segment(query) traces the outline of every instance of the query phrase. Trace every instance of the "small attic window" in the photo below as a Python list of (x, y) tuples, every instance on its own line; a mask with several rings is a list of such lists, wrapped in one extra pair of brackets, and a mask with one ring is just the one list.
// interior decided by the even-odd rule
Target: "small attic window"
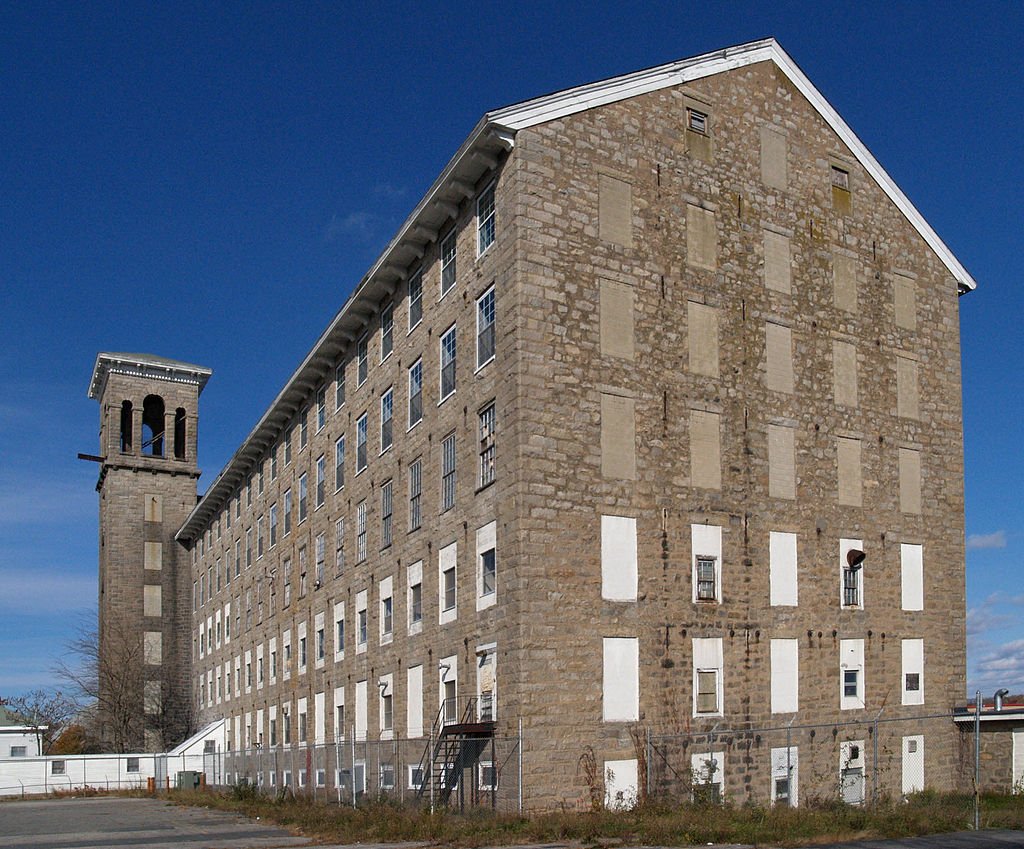
[(831, 165), (831, 183), (833, 187), (849, 192), (850, 191), (849, 174), (848, 170), (835, 165)]
[(687, 107), (687, 126), (691, 131), (705, 135), (708, 133), (708, 114), (704, 112), (691, 107)]

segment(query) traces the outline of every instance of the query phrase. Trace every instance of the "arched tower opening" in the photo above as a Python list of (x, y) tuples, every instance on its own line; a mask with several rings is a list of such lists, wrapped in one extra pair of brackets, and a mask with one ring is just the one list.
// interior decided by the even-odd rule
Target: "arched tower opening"
[(150, 456), (159, 457), (164, 457), (165, 406), (162, 397), (155, 395), (149, 395), (144, 399), (143, 406), (142, 429), (142, 453)]
[(121, 405), (120, 418), (120, 451), (123, 453), (131, 453), (133, 449), (133, 407), (132, 402), (128, 400), (124, 400)]

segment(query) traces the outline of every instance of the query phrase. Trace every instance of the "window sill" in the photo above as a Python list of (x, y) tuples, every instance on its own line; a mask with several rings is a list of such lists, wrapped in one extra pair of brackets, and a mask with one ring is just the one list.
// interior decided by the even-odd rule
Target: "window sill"
[(475, 495), (478, 494), (491, 487), (495, 485), (495, 479), (488, 482), (479, 486), (474, 492)]
[(438, 401), (436, 406), (439, 407), (445, 403), (449, 399), (455, 396), (457, 390), (453, 390), (453, 391), (446, 395)]
[(406, 432), (408, 434), (415, 428), (423, 422), (422, 416), (421, 418), (409, 425), (408, 426)]
[(478, 365), (477, 366), (474, 371), (474, 375), (478, 375), (485, 367), (491, 363), (496, 359), (496, 355), (492, 355), (489, 359)]

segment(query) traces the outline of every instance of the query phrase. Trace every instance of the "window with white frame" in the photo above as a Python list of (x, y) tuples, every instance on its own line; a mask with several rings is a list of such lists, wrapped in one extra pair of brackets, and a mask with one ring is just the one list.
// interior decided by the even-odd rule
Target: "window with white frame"
[(453, 325), (441, 335), (439, 342), (440, 356), (440, 403), (454, 393), (456, 388), (456, 326)]
[(419, 633), (422, 629), (423, 612), (422, 601), (422, 561), (418, 561), (409, 565), (407, 572), (407, 598), (408, 626), (410, 634)]
[(720, 715), (723, 711), (723, 642), (721, 638), (693, 638), (692, 643), (693, 667), (693, 707), (694, 715)]
[(421, 502), (422, 496), (422, 458), (416, 458), (409, 466), (409, 532), (421, 528), (422, 518)]
[(717, 601), (717, 592), (715, 576), (717, 559), (713, 557), (702, 555), (696, 555), (696, 561), (697, 601)]
[(393, 484), (392, 480), (387, 480), (381, 484), (380, 492), (381, 504), (381, 548), (389, 547), (392, 543), (393, 533)]
[(315, 538), (315, 582), (318, 587), (323, 585), (325, 574), (325, 536), (324, 532), (319, 532)]
[(345, 363), (342, 363), (337, 366), (335, 374), (335, 408), (337, 412), (345, 403)]
[(391, 642), (394, 628), (393, 617), (393, 580), (390, 576), (381, 580), (379, 585), (380, 599), (379, 615), (380, 619), (380, 639), (382, 644)]
[(902, 670), (903, 674), (902, 691), (902, 704), (909, 705), (924, 705), (924, 683), (923, 679), (924, 653), (924, 639), (916, 638), (902, 640)]
[(483, 191), (478, 198), (477, 205), (478, 255), (482, 255), (493, 243), (496, 237), (495, 194), (495, 187), (493, 183)]
[(367, 505), (365, 499), (357, 504), (356, 513), (356, 529), (357, 533), (356, 544), (356, 551), (357, 563), (361, 563), (367, 559)]
[(479, 477), (478, 484), (480, 488), (487, 486), (495, 480), (495, 445), (496, 411), (495, 405), (493, 401), (479, 411), (478, 418), (479, 446)]
[[(289, 427), (285, 432), (284, 441), (284, 462), (285, 466), (289, 465), (292, 460), (292, 436), (293, 428)], [(236, 497), (236, 519), (240, 517), (240, 497)]]
[(308, 443), (308, 408), (304, 408), (300, 414), (300, 430), (299, 445), (300, 449), (305, 448)]
[(456, 231), (454, 228), (440, 243), (441, 275), (440, 284), (442, 298), (456, 284)]
[(345, 455), (345, 437), (343, 436), (337, 439), (335, 443), (335, 487), (337, 491), (344, 487), (345, 479), (344, 469)]
[(324, 505), (325, 499), (326, 473), (326, 462), (325, 455), (320, 455), (317, 459), (315, 464), (316, 486), (315, 494), (316, 506), (318, 509)]
[(393, 331), (394, 327), (393, 312), (393, 305), (389, 304), (381, 310), (380, 319), (381, 345), (381, 362), (387, 359), (393, 351)]
[(477, 301), (477, 368), (480, 368), (494, 358), (496, 346), (495, 317), (495, 291), (493, 285)]
[(292, 490), (289, 488), (285, 490), (282, 498), (283, 524), (283, 531), (285, 538), (291, 533), (292, 525)]
[(440, 609), (439, 620), (440, 624), (454, 621), (457, 615), (457, 543), (454, 542), (438, 550), (438, 582), (440, 598)]
[(357, 623), (356, 622), (357, 653), (365, 652), (368, 640), (367, 590), (358, 592), (356, 601)]
[[(378, 685), (380, 696), (380, 704), (379, 725), (382, 739), (390, 739), (393, 729), (393, 679), (392, 674), (381, 676)], [(390, 780), (393, 787), (393, 767), (392, 769)], [(383, 763), (382, 765), (382, 777), (383, 775)]]
[[(334, 606), (334, 618), (335, 622), (334, 635), (334, 651), (335, 661), (340, 660), (344, 658), (345, 638), (345, 619), (344, 602), (336, 602)], [(343, 723), (337, 727), (344, 728)]]
[(356, 434), (357, 436), (357, 474), (364, 470), (367, 466), (367, 448), (368, 422), (367, 413), (363, 413), (357, 420)]
[(283, 579), (283, 605), (288, 606), (291, 600), (292, 584), (291, 579), (292, 563), (290, 558), (285, 558), (282, 565)]
[(455, 432), (453, 431), (442, 440), (442, 460), (441, 477), (442, 481), (441, 498), (441, 512), (447, 511), (454, 506), (456, 493), (456, 455)]
[(298, 556), (299, 588), (299, 593), (300, 597), (305, 596), (307, 589), (307, 576), (308, 560), (306, 546), (299, 547)]
[(496, 600), (496, 522), (491, 522), (477, 529), (476, 538), (477, 568), (477, 609), (481, 610), (494, 604)]
[(298, 484), (299, 488), (298, 499), (298, 515), (299, 523), (302, 523), (307, 518), (308, 512), (308, 475), (304, 471), (299, 478)]
[[(276, 481), (278, 474), (278, 446), (274, 445), (271, 449), (270, 460), (270, 478), (271, 482)], [(227, 524), (227, 528), (230, 529), (231, 523), (230, 509), (226, 510)], [(218, 521), (218, 539), (220, 536), (220, 526)]]
[(270, 545), (272, 549), (277, 544), (278, 519), (278, 508), (276, 504), (272, 504), (269, 509), (269, 525)]
[(339, 575), (343, 573), (345, 566), (345, 519), (342, 515), (335, 520), (335, 555), (336, 574)]
[(422, 283), (422, 273), (416, 273), (410, 280), (408, 287), (408, 326), (410, 331), (416, 327), (422, 319), (423, 312), (422, 299), (423, 290)]
[(383, 453), (392, 447), (393, 439), (392, 421), (393, 417), (393, 389), (389, 388), (382, 395), (380, 401), (380, 452)]
[(357, 342), (356, 354), (357, 364), (357, 387), (362, 385), (366, 382), (368, 375), (368, 337), (364, 333)]
[(421, 421), (423, 416), (422, 391), (423, 386), (422, 359), (419, 359), (408, 368), (408, 425), (410, 429)]
[(316, 429), (318, 433), (323, 430), (326, 424), (327, 407), (326, 392), (326, 385), (322, 385), (317, 391), (316, 396)]

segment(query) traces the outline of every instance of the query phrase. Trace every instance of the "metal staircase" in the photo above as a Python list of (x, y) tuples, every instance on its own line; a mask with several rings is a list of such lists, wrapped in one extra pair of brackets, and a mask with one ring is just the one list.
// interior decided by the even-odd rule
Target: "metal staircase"
[(419, 769), (420, 782), (416, 792), (419, 799), (430, 797), (431, 806), (448, 805), (457, 790), (460, 806), (464, 806), (466, 799), (463, 779), (468, 769), (470, 777), (470, 803), (479, 803), (478, 770), (481, 755), (494, 738), (495, 724), (489, 701), (482, 702), (478, 717), (477, 712), (478, 699), (474, 697), (467, 700), (460, 715), (456, 700), (444, 700), (433, 723), (428, 743), (420, 760)]

